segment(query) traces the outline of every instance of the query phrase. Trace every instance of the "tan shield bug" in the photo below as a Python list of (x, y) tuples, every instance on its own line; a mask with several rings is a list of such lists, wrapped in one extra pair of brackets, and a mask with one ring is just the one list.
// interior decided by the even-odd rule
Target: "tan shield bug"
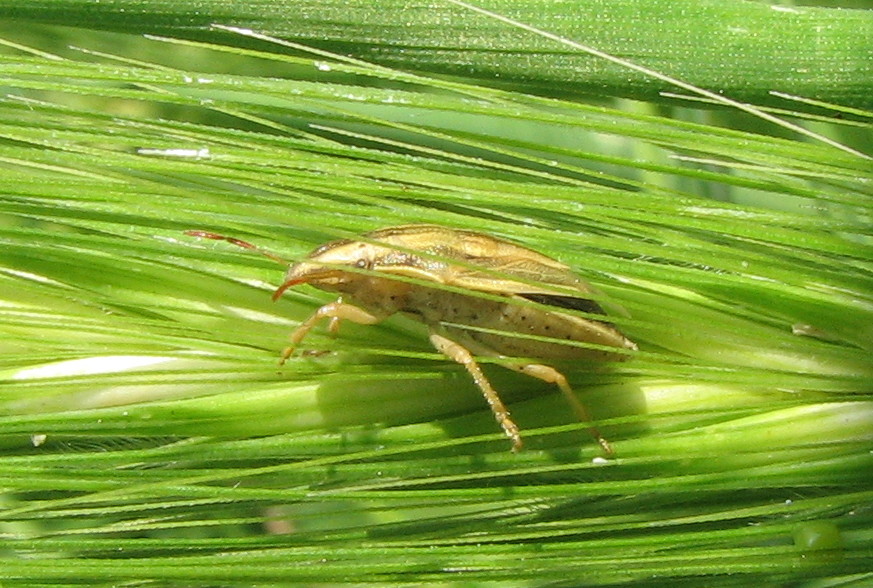
[[(284, 282), (273, 295), (275, 301), (289, 288), (303, 283), (341, 295), (338, 299), (319, 308), (290, 335), (290, 346), (281, 354), (283, 363), (317, 323), (328, 318), (330, 332), (335, 334), (342, 319), (369, 326), (399, 312), (420, 321), (429, 327), (431, 343), (442, 353), (465, 367), (482, 393), (516, 452), (523, 446), (519, 430), (499, 396), (482, 371), (474, 356), (505, 358), (506, 367), (558, 386), (580, 420), (591, 421), (585, 408), (572, 391), (564, 375), (551, 366), (536, 362), (509, 361), (511, 357), (548, 360), (625, 361), (637, 347), (611, 324), (595, 317), (586, 318), (567, 311), (580, 311), (589, 315), (606, 315), (593, 296), (592, 288), (573, 274), (566, 265), (524, 247), (480, 233), (422, 224), (391, 227), (366, 233), (360, 240), (346, 239), (329, 242), (312, 251), (304, 260), (289, 266)], [(187, 235), (226, 241), (261, 253), (286, 265), (285, 260), (244, 241), (204, 231), (188, 231)], [(608, 454), (612, 448), (596, 429), (590, 431)]]

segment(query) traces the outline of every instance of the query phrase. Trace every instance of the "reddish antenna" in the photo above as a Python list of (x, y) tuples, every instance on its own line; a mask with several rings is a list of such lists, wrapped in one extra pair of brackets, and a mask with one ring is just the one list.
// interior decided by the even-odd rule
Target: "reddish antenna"
[(261, 248), (248, 242), (235, 238), (207, 231), (195, 230), (189, 230), (184, 232), (185, 235), (194, 237), (225, 241), (245, 249), (251, 250), (284, 265), (290, 265), (290, 262), (278, 255)]

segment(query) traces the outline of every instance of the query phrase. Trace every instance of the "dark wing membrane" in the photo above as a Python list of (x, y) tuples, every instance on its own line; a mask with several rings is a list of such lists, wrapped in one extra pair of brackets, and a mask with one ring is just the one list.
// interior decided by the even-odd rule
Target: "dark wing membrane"
[(606, 314), (599, 304), (593, 300), (584, 298), (563, 295), (536, 293), (519, 293), (518, 296), (527, 300), (538, 303), (555, 307), (595, 314), (605, 315)]

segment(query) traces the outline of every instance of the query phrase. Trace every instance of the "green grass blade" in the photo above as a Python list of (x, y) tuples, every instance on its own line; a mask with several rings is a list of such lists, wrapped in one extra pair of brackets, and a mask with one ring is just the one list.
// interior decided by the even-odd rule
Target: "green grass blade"
[[(526, 87), (550, 95), (570, 92), (661, 101), (663, 92), (676, 90), (672, 85), (560, 46), (548, 39), (516, 29), (450, 1), (417, 4), (402, 0), (327, 2), (320, 0), (253, 0), (243, 3), (227, 3), (208, 11), (196, 0), (131, 0), (113, 3), (95, 3), (90, 0), (0, 0), (0, 18), (116, 31), (218, 39), (209, 29), (216, 24), (258, 31), (401, 69), (445, 74)], [(742, 101), (792, 107), (770, 93), (775, 90), (794, 95), (870, 109), (873, 25), (869, 11), (823, 6), (793, 6), (734, 0), (648, 0), (541, 2), (506, 0), (476, 5), (613, 55), (628, 57), (648, 67)]]

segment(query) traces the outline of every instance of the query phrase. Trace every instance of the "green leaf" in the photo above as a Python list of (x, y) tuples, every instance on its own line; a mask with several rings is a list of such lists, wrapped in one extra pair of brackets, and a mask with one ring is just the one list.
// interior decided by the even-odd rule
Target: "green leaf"
[[(134, 33), (150, 33), (208, 40), (227, 39), (211, 27), (218, 25), (248, 29), (403, 70), (445, 74), (551, 95), (584, 94), (663, 101), (665, 92), (675, 92), (675, 85), (556, 44), (553, 40), (472, 11), (464, 2), (452, 1), (424, 3), (396, 0), (327, 2), (323, 0), (254, 0), (205, 6), (198, 0), (129, 0), (110, 2), (87, 0), (0, 0), (0, 18)], [(528, 0), (488, 0), (474, 5), (515, 20), (742, 101), (799, 109), (772, 92), (871, 109), (873, 54), (873, 21), (868, 10), (848, 10), (825, 2), (822, 7), (733, 0), (574, 0), (558, 2), (532, 2)]]

